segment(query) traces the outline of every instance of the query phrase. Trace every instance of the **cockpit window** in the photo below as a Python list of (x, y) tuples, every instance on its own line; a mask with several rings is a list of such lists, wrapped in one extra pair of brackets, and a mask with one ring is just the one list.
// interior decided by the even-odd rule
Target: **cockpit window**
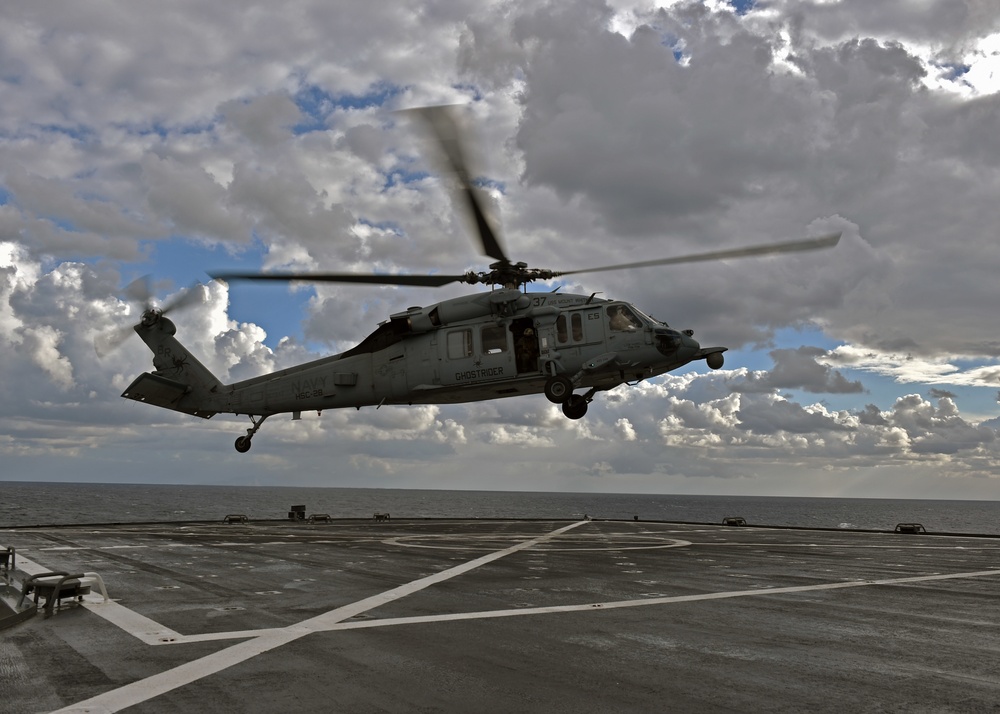
[(624, 305), (614, 305), (607, 308), (607, 312), (609, 320), (609, 324), (612, 331), (633, 331), (642, 328), (642, 323), (632, 310)]

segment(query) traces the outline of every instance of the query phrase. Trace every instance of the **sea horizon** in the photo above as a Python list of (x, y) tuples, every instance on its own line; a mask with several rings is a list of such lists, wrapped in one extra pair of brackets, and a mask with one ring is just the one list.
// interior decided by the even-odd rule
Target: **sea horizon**
[(389, 512), (396, 518), (525, 518), (578, 519), (589, 518), (718, 524), (728, 517), (744, 518), (749, 525), (874, 530), (891, 530), (899, 523), (919, 523), (932, 532), (1000, 534), (1000, 502), (991, 500), (869, 497), (716, 495), (591, 492), (518, 491), (467, 489), (319, 486), (266, 486), (252, 485), (83, 483), (68, 481), (3, 481), (0, 502), (0, 528), (146, 522), (216, 521), (234, 513), (256, 520), (286, 519), (293, 506), (304, 506), (307, 514), (324, 514), (334, 518), (371, 518), (375, 512)]
[(1000, 503), (1000, 498), (943, 498), (936, 496), (868, 496), (813, 494), (809, 495), (795, 494), (701, 493), (654, 492), (642, 491), (565, 491), (512, 489), (450, 488), (411, 486), (407, 487), (393, 486), (348, 486), (332, 484), (294, 485), (264, 484), (202, 483), (186, 483), (164, 482), (152, 483), (117, 481), (85, 481), (65, 480), (29, 481), (18, 479), (8, 480), (0, 478), (0, 488), (5, 484), (30, 485), (60, 485), (73, 484), (87, 486), (106, 486), (204, 488), (321, 489), (391, 491), (425, 491), (448, 492), (594, 495), (614, 495), (637, 496), (715, 498), (764, 498), (864, 500), (905, 501), (940, 501)]

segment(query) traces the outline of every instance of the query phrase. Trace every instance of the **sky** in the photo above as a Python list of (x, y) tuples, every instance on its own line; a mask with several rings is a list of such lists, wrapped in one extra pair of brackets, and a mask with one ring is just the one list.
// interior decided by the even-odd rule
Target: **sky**
[[(325, 0), (285, 2), (9, 3), (0, 37), (0, 480), (958, 499), (1000, 499), (1000, 138), (1000, 6), (992, 0), (649, 2), (641, 0), (425, 0), (402, 5)], [(157, 302), (194, 289), (196, 300), (173, 315), (180, 340), (226, 383), (349, 349), (393, 313), (484, 288), (460, 285), (441, 288), (222, 284), (207, 277), (212, 270), (459, 273), (488, 266), (421, 133), (404, 108), (456, 104), (471, 137), (470, 163), (496, 217), (508, 256), (534, 267), (569, 270), (843, 232), (841, 244), (827, 251), (583, 275), (530, 287), (626, 300), (708, 345), (728, 346), (724, 369), (713, 371), (700, 362), (668, 375), (598, 395), (584, 420), (570, 421), (541, 395), (463, 405), (366, 408), (272, 417), (242, 455), (232, 443), (250, 425), (244, 416), (219, 415), (208, 421), (125, 400), (119, 395), (152, 361), (136, 337), (99, 358), (94, 338), (135, 322), (140, 310), (123, 288), (147, 273)]]

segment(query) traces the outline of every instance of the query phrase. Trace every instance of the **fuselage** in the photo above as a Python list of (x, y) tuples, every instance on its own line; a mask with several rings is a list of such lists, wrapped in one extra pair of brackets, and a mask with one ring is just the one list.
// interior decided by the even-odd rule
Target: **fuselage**
[(343, 353), (219, 388), (211, 397), (213, 411), (257, 415), (391, 404), (459, 403), (539, 393), (550, 376), (566, 375), (576, 387), (601, 390), (659, 375), (705, 356), (693, 338), (647, 316), (627, 303), (577, 295), (502, 290), (462, 297), (393, 315), (356, 347)]

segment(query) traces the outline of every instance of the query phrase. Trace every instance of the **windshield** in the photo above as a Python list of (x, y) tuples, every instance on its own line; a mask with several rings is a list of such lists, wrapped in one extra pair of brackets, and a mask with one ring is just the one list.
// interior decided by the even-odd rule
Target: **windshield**
[(608, 307), (607, 312), (610, 327), (612, 331), (634, 331), (642, 328), (644, 323), (638, 316), (635, 310), (629, 306), (624, 304), (616, 304)]

